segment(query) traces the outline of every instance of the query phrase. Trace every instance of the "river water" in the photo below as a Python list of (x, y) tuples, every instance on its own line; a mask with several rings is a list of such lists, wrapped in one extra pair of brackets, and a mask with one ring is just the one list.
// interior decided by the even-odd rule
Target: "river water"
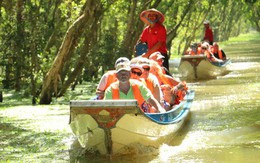
[[(194, 81), (189, 83), (191, 89), (194, 89), (196, 93), (195, 99), (192, 107), (190, 119), (183, 129), (174, 140), (173, 145), (164, 147), (168, 154), (159, 153), (166, 156), (168, 162), (260, 162), (260, 74), (260, 42), (258, 38), (258, 41), (235, 42), (224, 47), (226, 54), (232, 59), (232, 63), (229, 68), (230, 72), (226, 76), (221, 76), (216, 79), (201, 81)], [(158, 157), (157, 161), (161, 160)]]
[[(98, 162), (197, 162), (251, 162), (253, 163), (260, 162), (260, 74), (260, 39), (252, 40), (240, 37), (246, 41), (232, 42), (222, 47), (230, 59), (231, 57), (232, 62), (229, 68), (229, 73), (224, 76), (220, 76), (214, 79), (199, 81), (188, 81), (189, 88), (195, 90), (196, 93), (189, 118), (170, 144), (165, 144), (161, 146), (157, 154), (146, 154), (131, 156), (123, 156), (110, 159), (99, 157), (86, 157), (79, 162), (93, 161)], [(178, 64), (178, 60), (174, 60), (172, 66)], [(260, 38), (260, 34), (255, 35)], [(175, 76), (179, 76), (178, 72)]]

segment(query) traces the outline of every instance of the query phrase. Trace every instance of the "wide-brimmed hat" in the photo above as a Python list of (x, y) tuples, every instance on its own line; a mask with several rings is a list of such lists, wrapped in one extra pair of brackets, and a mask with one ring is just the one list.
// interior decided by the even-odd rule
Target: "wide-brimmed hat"
[(156, 52), (152, 53), (149, 57), (149, 59), (151, 59), (155, 61), (160, 60), (158, 59), (166, 58), (159, 52)]
[(146, 24), (151, 24), (151, 23), (148, 18), (148, 15), (151, 13), (156, 13), (157, 15), (157, 22), (162, 23), (163, 23), (165, 19), (163, 14), (159, 11), (153, 8), (151, 9), (150, 9), (143, 11), (140, 15), (140, 19)]

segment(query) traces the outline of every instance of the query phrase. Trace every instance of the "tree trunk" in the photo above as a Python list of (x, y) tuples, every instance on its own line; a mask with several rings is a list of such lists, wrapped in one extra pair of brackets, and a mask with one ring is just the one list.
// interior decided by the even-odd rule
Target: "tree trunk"
[(189, 4), (188, 2), (187, 5), (185, 7), (183, 14), (182, 13), (181, 18), (179, 22), (171, 29), (167, 32), (167, 37), (166, 44), (168, 49), (170, 49), (170, 46), (172, 41), (177, 35), (177, 31), (181, 25), (184, 20), (184, 19), (189, 12), (190, 12), (192, 11), (188, 9), (191, 8), (193, 4), (193, 0), (190, 0)]
[(22, 88), (20, 88), (21, 74), (21, 68), (23, 64), (23, 50), (24, 38), (24, 26), (23, 17), (22, 12), (23, 14), (24, 1), (22, 0), (18, 0), (16, 4), (17, 8), (17, 13), (16, 17), (17, 23), (17, 31), (16, 48), (15, 66), (15, 90), (18, 91)]
[[(102, 24), (98, 23), (104, 11), (100, 11), (102, 12), (98, 12), (93, 19), (93, 22), (88, 24), (89, 27), (90, 25), (90, 29), (85, 36), (84, 45), (81, 50), (80, 52), (80, 56), (77, 61), (76, 64), (76, 65), (73, 71), (68, 77), (68, 78), (62, 87), (58, 94), (58, 96), (62, 96), (66, 91), (72, 83), (76, 81), (78, 76), (81, 74), (82, 70), (85, 65), (86, 62), (85, 62), (91, 48), (95, 43), (96, 45), (97, 39), (96, 40), (97, 35), (96, 34)], [(96, 12), (97, 11), (102, 7), (97, 6)]]
[(52, 95), (54, 92), (57, 93), (57, 89), (58, 83), (60, 79), (60, 73), (62, 70), (64, 64), (70, 60), (69, 55), (75, 48), (77, 44), (77, 42), (85, 28), (85, 27), (94, 16), (94, 12), (96, 8), (95, 6), (100, 3), (100, 1), (92, 0), (88, 0), (85, 5), (85, 7), (83, 13), (69, 28), (64, 38), (63, 42), (53, 63), (50, 69), (47, 73), (44, 80), (40, 96), (40, 104), (50, 104), (52, 100)]
[(3, 95), (1, 90), (0, 93), (0, 102), (3, 102)]
[(121, 48), (120, 46), (121, 52), (119, 53), (123, 54), (127, 54), (126, 55), (127, 58), (131, 58), (132, 53), (133, 51), (133, 47), (131, 45), (131, 40), (133, 39), (130, 39), (133, 34), (134, 29), (135, 31), (134, 22), (136, 17), (135, 15), (135, 11), (137, 7), (137, 0), (132, 0), (133, 4), (131, 6), (129, 10), (130, 10), (129, 13), (130, 13), (129, 18), (127, 24), (127, 28), (125, 34), (124, 40), (122, 41)]
[[(3, 0), (0, 0), (0, 10), (2, 8), (2, 4)], [(2, 12), (0, 12), (0, 19), (2, 16)]]
[[(137, 2), (136, 0), (133, 0), (133, 4), (135, 5), (132, 5), (133, 6), (130, 10), (131, 16), (133, 19), (128, 22), (129, 24), (132, 23), (132, 29), (130, 28), (127, 29), (129, 35), (125, 37), (124, 38), (123, 42), (128, 42), (128, 46), (129, 51), (127, 51), (131, 53), (128, 53), (127, 57), (131, 58), (132, 53), (133, 55), (134, 46), (139, 39), (139, 38), (144, 27), (144, 23), (140, 20), (139, 15), (141, 12), (145, 10), (151, 6), (151, 1), (149, 1), (143, 4), (141, 10), (140, 8), (139, 12), (135, 12), (138, 15), (134, 14), (134, 12), (135, 6)], [(155, 5), (154, 8), (156, 8)], [(123, 48), (123, 47), (124, 46), (120, 47)], [(131, 41), (129, 42), (127, 41)], [(122, 45), (124, 45), (123, 43)], [(157, 5), (157, 2), (156, 3)]]

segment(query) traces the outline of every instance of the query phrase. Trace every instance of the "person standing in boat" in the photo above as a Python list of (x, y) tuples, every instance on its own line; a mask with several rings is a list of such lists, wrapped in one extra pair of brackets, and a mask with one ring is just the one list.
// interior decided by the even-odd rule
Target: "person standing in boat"
[[(166, 112), (166, 111), (154, 97), (150, 91), (143, 83), (138, 81), (134, 79), (130, 79), (131, 75), (131, 71), (130, 64), (122, 63), (120, 63), (116, 65), (116, 76), (118, 80), (118, 81), (113, 83), (106, 89), (104, 98), (105, 100), (110, 99), (136, 99), (140, 108), (144, 112)], [(150, 106), (147, 104), (149, 104), (153, 107), (148, 107)]]
[(138, 42), (147, 43), (148, 47), (148, 51), (145, 53), (141, 55), (144, 57), (149, 58), (150, 55), (155, 52), (158, 51), (165, 57), (164, 60), (163, 65), (169, 72), (169, 57), (167, 53), (166, 42), (166, 38), (167, 34), (165, 26), (163, 25), (164, 19), (165, 19), (163, 14), (159, 11), (155, 9), (150, 9), (143, 11), (140, 15), (140, 19), (146, 24), (149, 26), (145, 27), (142, 33)]
[(213, 45), (214, 38), (212, 29), (210, 27), (209, 22), (207, 19), (204, 23), (204, 28), (205, 26), (203, 41), (205, 41), (209, 43), (211, 45)]

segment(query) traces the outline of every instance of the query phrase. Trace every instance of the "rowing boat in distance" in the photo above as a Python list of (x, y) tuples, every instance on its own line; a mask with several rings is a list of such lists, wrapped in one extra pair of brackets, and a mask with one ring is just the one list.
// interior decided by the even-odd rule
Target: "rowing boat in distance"
[(213, 62), (208, 59), (205, 55), (185, 55), (181, 57), (181, 60), (178, 68), (179, 72), (180, 73), (182, 78), (193, 80), (200, 79), (210, 79), (215, 78), (218, 76), (227, 74), (228, 70), (228, 68), (231, 62), (230, 59), (225, 60), (222, 62)]
[(195, 95), (194, 91), (189, 90), (184, 99), (171, 110), (164, 113), (143, 113), (139, 108), (136, 100), (75, 100), (70, 102), (70, 126), (74, 135), (76, 136), (81, 146), (88, 151), (110, 156), (119, 154), (128, 154), (136, 148), (140, 149), (151, 148), (157, 149), (164, 143), (169, 143), (179, 129), (180, 129), (188, 115)]

